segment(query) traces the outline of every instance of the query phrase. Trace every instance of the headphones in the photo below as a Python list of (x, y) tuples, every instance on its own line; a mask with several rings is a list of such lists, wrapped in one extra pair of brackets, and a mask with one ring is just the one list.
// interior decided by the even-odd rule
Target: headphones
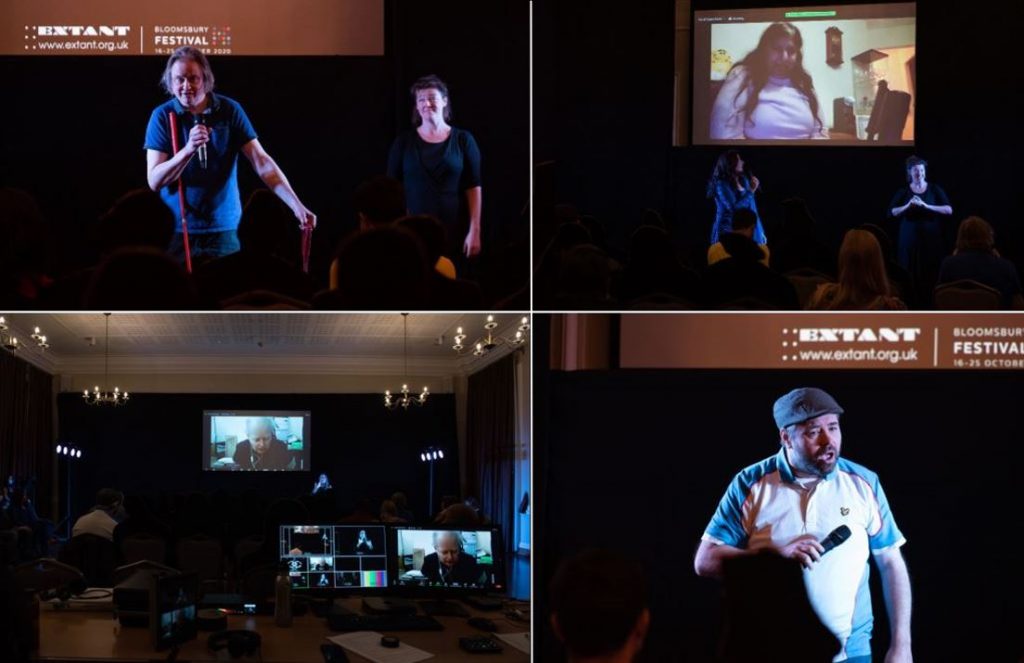
[(242, 630), (225, 630), (210, 635), (208, 639), (208, 648), (215, 653), (227, 649), (231, 659), (238, 659), (244, 656), (253, 656), (261, 646), (261, 637), (256, 631)]

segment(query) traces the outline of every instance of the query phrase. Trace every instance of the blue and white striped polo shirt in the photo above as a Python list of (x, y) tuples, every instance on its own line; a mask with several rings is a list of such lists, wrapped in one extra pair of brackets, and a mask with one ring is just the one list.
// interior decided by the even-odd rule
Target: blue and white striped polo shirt
[(821, 540), (840, 525), (847, 525), (852, 533), (848, 540), (828, 553), (810, 569), (803, 572), (810, 602), (823, 624), (833, 632), (845, 647), (833, 661), (870, 654), (870, 639), (873, 620), (868, 582), (869, 578), (868, 551), (875, 553), (903, 545), (905, 540), (895, 523), (877, 475), (862, 466), (840, 457), (834, 470), (807, 490), (798, 483), (782, 447), (777, 454), (748, 467), (737, 474), (722, 499), (702, 538), (707, 541), (743, 548), (756, 549), (772, 546), (782, 547), (799, 536), (810, 534)]

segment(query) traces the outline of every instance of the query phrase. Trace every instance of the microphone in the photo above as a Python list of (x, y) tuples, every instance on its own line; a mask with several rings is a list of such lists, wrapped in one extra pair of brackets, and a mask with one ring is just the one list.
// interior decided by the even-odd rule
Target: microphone
[(845, 525), (841, 525), (834, 530), (820, 542), (824, 549), (822, 555), (846, 541), (850, 537), (852, 532), (849, 527)]
[[(203, 144), (199, 146), (198, 151), (197, 150), (200, 166), (203, 169), (207, 169), (207, 145)], [(206, 119), (205, 114), (201, 114), (197, 115), (194, 115), (196, 125), (206, 125)]]

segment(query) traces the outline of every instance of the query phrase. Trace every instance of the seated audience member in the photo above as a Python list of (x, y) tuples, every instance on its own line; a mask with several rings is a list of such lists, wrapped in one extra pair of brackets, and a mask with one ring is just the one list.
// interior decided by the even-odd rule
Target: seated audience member
[(536, 262), (533, 281), (533, 290), (537, 298), (536, 307), (545, 310), (554, 310), (558, 308), (554, 298), (556, 293), (565, 255), (576, 246), (590, 244), (591, 239), (589, 233), (584, 226), (577, 222), (565, 222), (557, 227), (552, 238)]
[(408, 505), (408, 499), (405, 493), (397, 490), (390, 498), (395, 505), (399, 516), (409, 522), (414, 522), (414, 516)]
[(581, 244), (573, 247), (564, 253), (555, 287), (555, 307), (560, 310), (605, 310), (618, 307), (615, 301), (610, 295), (612, 272), (611, 261), (602, 250), (591, 244)]
[(820, 240), (816, 232), (816, 223), (804, 200), (799, 198), (790, 198), (782, 201), (782, 223), (773, 246), (769, 266), (778, 273), (783, 274), (799, 269), (812, 269), (833, 278), (836, 274), (835, 250)]
[[(744, 208), (734, 211), (731, 233), (739, 234), (753, 241), (754, 232), (758, 219), (757, 214), (752, 210)], [(727, 247), (732, 243), (728, 237), (729, 233), (723, 233), (720, 237), (719, 241), (709, 247), (707, 255), (707, 261), (710, 265), (731, 256)], [(769, 250), (767, 244), (758, 244), (763, 254), (760, 262), (767, 267), (769, 266)]]
[(432, 583), (467, 585), (478, 584), (484, 580), (484, 573), (474, 557), (464, 551), (462, 539), (458, 532), (449, 531), (433, 532), (433, 542), (434, 552), (425, 556), (421, 569), (422, 574)]
[(49, 232), (46, 220), (32, 196), (21, 190), (10, 188), (0, 188), (0, 237), (4, 237), (0, 244), (0, 308), (7, 310), (37, 308), (36, 301), (43, 290), (53, 283), (49, 273)]
[(22, 487), (18, 487), (13, 491), (11, 504), (8, 511), (11, 520), (16, 528), (22, 528), (31, 534), (27, 547), (22, 549), (23, 555), (34, 558), (49, 556), (50, 550), (50, 543), (53, 533), (54, 527), (52, 522), (38, 515), (26, 489)]
[(434, 520), (435, 524), (443, 525), (448, 527), (469, 528), (475, 528), (482, 524), (476, 511), (471, 507), (462, 503), (455, 503), (445, 508), (438, 514)]
[(729, 256), (709, 266), (706, 271), (704, 281), (708, 305), (712, 308), (725, 308), (794, 310), (799, 308), (799, 300), (795, 288), (787, 279), (763, 264), (764, 254), (761, 248), (753, 239), (742, 234), (732, 232), (721, 234), (720, 240)]
[(482, 507), (478, 499), (473, 496), (467, 496), (463, 501), (464, 504), (472, 509), (476, 515), (478, 520), (481, 525), (491, 525), (491, 519), (483, 512)]
[(911, 272), (903, 266), (895, 259), (892, 239), (880, 225), (868, 223), (860, 225), (859, 229), (867, 231), (874, 235), (881, 248), (886, 271), (894, 296), (898, 296), (909, 308), (920, 307), (919, 299)]
[(353, 511), (347, 516), (340, 519), (339, 522), (375, 522), (379, 520), (379, 513), (374, 512), (371, 501), (368, 497), (361, 497), (356, 500)]
[[(768, 551), (731, 558), (724, 561), (722, 580), (724, 593), (725, 623), (719, 648), (720, 660), (724, 663), (747, 663), (751, 661), (774, 661), (790, 663), (822, 663), (830, 661), (842, 649), (839, 640), (821, 622), (810, 602), (799, 563)], [(765, 610), (765, 596), (771, 596), (771, 609)], [(785, 638), (778, 638), (781, 633), (787, 634)]]
[(886, 273), (880, 245), (873, 235), (865, 230), (853, 229), (846, 233), (839, 254), (839, 282), (820, 285), (806, 308), (813, 310), (903, 310), (907, 306), (897, 297), (893, 296)]
[(295, 232), (294, 215), (274, 193), (266, 189), (258, 189), (250, 197), (243, 211), (237, 232), (241, 250), (209, 261), (195, 268), (195, 277), (198, 288), (209, 300), (221, 302), (248, 292), (263, 290), (286, 296), (301, 302), (310, 302), (316, 289), (312, 278), (288, 259), (299, 257), (297, 242), (292, 236)]
[(616, 552), (604, 550), (587, 550), (561, 563), (550, 585), (551, 625), (556, 637), (564, 644), (569, 663), (596, 661), (611, 663), (631, 663), (642, 649), (650, 623), (646, 582), (641, 565)]
[(481, 310), (483, 306), (483, 298), (480, 286), (472, 281), (456, 278), (454, 264), (441, 254), (446, 244), (444, 226), (435, 218), (428, 215), (415, 215), (401, 218), (394, 223), (398, 228), (407, 230), (418, 238), (426, 256), (427, 263), (433, 265), (430, 275), (431, 310)]
[(362, 182), (353, 193), (353, 206), (356, 211), (359, 222), (360, 232), (390, 225), (400, 218), (408, 214), (407, 209), (405, 192), (402, 183), (396, 179), (379, 174)]
[(990, 224), (980, 217), (972, 216), (962, 221), (957, 231), (956, 247), (953, 254), (942, 261), (940, 268), (938, 282), (940, 284), (966, 279), (973, 280), (996, 289), (1002, 294), (1002, 308), (1024, 308), (1019, 277), (1013, 263), (1001, 257), (995, 248), (994, 231)]
[(74, 524), (72, 531), (72, 537), (88, 534), (94, 535), (113, 542), (115, 529), (125, 516), (125, 511), (123, 507), (124, 495), (118, 491), (107, 487), (99, 490), (96, 496), (96, 503), (89, 512), (80, 517)]
[(352, 236), (342, 244), (337, 253), (336, 288), (318, 293), (314, 299), (313, 308), (325, 310), (425, 310), (430, 308), (430, 267), (418, 240), (408, 231), (390, 227), (368, 230)]
[(692, 308), (701, 301), (701, 290), (699, 276), (681, 262), (674, 250), (671, 238), (663, 226), (645, 225), (640, 227), (631, 235), (627, 262), (620, 283), (620, 297), (626, 303), (658, 294), (666, 295), (680, 301), (680, 308)]
[(403, 523), (407, 522), (405, 519), (399, 516), (397, 506), (391, 499), (382, 501), (380, 512), (380, 521), (387, 523)]
[[(98, 220), (93, 231), (94, 241), (102, 260), (119, 250), (136, 247), (147, 248), (162, 252), (167, 250), (175, 231), (175, 220), (173, 214), (156, 193), (147, 188), (131, 190), (119, 198)], [(55, 309), (78, 309), (84, 306), (84, 296), (97, 267), (93, 265), (66, 275), (58, 279), (42, 293), (40, 305)]]
[(91, 310), (194, 310), (203, 307), (192, 280), (182, 267), (167, 255), (154, 249), (140, 248), (120, 249), (100, 263), (86, 291), (85, 308)]

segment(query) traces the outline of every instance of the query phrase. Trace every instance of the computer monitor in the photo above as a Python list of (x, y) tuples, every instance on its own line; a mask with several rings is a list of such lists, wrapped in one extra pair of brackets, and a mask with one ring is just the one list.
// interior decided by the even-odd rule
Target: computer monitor
[(380, 523), (343, 525), (281, 525), (279, 539), (280, 559), (287, 564), (293, 590), (305, 593), (330, 593), (342, 590), (370, 593), (385, 590), (388, 585), (388, 540), (386, 527)]
[(395, 558), (392, 588), (437, 596), (497, 592), (504, 592), (504, 572), (498, 528), (449, 529), (395, 526)]
[(157, 651), (179, 646), (185, 642), (196, 638), (198, 630), (197, 621), (198, 575), (194, 573), (155, 574), (152, 579), (150, 598), (150, 625), (154, 646)]

